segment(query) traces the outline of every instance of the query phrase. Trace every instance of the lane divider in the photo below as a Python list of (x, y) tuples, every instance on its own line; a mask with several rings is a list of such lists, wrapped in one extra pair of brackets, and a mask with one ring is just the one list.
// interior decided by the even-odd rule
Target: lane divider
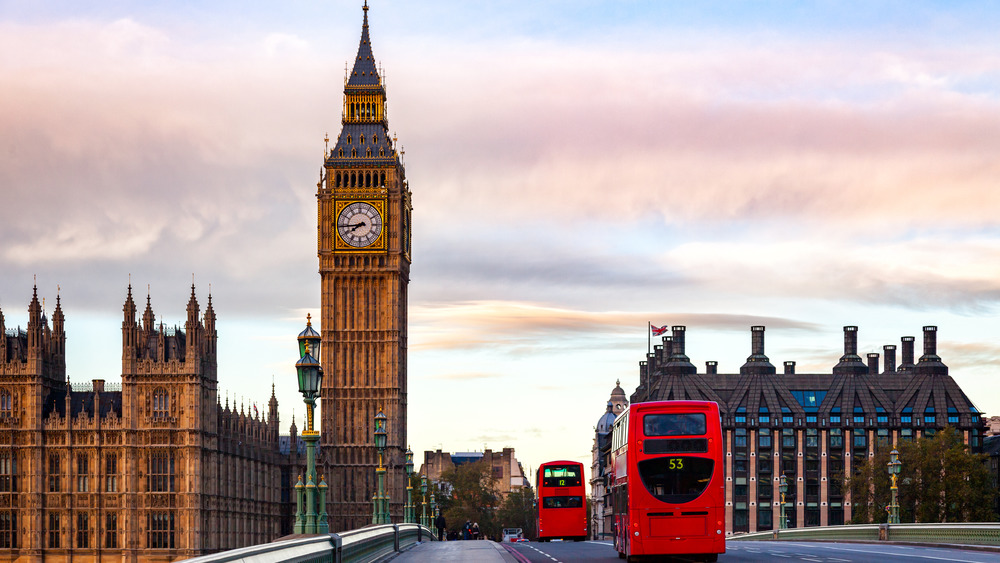
[(530, 560), (520, 553), (515, 549), (507, 544), (501, 543), (501, 546), (513, 556), (520, 563), (530, 563)]

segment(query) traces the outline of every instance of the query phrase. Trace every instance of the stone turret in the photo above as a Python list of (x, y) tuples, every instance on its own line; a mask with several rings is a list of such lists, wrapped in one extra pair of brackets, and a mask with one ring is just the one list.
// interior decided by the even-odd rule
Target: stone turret
[(276, 441), (278, 437), (280, 420), (278, 409), (278, 402), (275, 393), (275, 385), (272, 383), (272, 394), (268, 403), (268, 424), (271, 435), (271, 439)]
[(7, 361), (7, 342), (5, 321), (3, 313), (0, 307), (0, 363), (3, 363)]

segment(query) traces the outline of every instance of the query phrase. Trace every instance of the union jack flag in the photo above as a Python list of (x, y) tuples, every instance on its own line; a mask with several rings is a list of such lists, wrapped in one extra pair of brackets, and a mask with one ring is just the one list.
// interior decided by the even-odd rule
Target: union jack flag
[(659, 336), (663, 334), (668, 330), (667, 324), (662, 327), (658, 327), (654, 325), (650, 325), (651, 330), (653, 336)]

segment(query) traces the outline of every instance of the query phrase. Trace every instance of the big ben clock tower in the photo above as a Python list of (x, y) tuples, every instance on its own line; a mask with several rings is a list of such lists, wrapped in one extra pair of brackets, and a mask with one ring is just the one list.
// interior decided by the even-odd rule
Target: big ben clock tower
[(405, 170), (388, 131), (385, 89), (374, 60), (369, 37), (368, 8), (365, 4), (361, 38), (353, 68), (345, 80), (342, 128), (333, 148), (325, 155), (324, 176), (318, 187), (318, 252), (321, 281), (321, 325), (324, 377), (321, 392), (321, 464), (327, 480), (330, 531), (354, 530), (372, 522), (372, 495), (376, 490), (375, 470), (379, 460), (373, 439), (375, 414), (381, 409), (387, 417), (388, 435), (384, 461), (388, 468), (388, 488), (394, 516), (400, 516), (405, 494), (404, 453), (406, 449), (407, 369), (407, 287), (409, 279), (411, 195), (405, 177)]

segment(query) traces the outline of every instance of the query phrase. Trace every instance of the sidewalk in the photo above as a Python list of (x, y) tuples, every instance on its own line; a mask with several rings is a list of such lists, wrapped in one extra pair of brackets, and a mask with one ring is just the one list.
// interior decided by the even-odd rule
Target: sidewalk
[(512, 556), (499, 544), (486, 540), (477, 541), (423, 542), (393, 558), (393, 563), (427, 563), (443, 561), (478, 562), (494, 562), (517, 563), (517, 559)]

